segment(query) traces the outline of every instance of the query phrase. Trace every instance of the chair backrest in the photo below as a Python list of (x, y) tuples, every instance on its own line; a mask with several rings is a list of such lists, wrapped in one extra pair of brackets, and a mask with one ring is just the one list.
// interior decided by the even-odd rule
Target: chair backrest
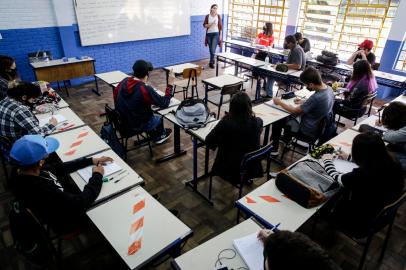
[(376, 97), (377, 95), (377, 91), (370, 93), (366, 95), (362, 103), (363, 107), (368, 105), (372, 103)]
[(241, 91), (243, 86), (243, 82), (239, 82), (234, 84), (224, 85), (221, 91), (221, 95), (230, 95), (232, 96), (238, 92)]
[(242, 160), (240, 170), (240, 175), (243, 177), (247, 171), (250, 165), (254, 162), (259, 161), (269, 156), (271, 151), (273, 148), (271, 144), (269, 144), (259, 149), (245, 154)]
[(199, 66), (195, 68), (188, 68), (183, 70), (183, 74), (182, 74), (184, 79), (196, 78), (200, 76), (202, 72), (202, 68), (203, 67)]
[(107, 104), (105, 106), (105, 114), (108, 122), (112, 124), (114, 129), (120, 134), (120, 137), (125, 137), (130, 133), (127, 127), (123, 121), (118, 111), (112, 108)]
[(393, 221), (393, 220), (396, 216), (397, 211), (402, 204), (406, 202), (406, 189), (405, 189), (402, 194), (397, 200), (390, 204), (384, 207), (375, 219), (375, 221), (371, 229), (373, 233), (374, 232), (378, 232), (388, 224)]

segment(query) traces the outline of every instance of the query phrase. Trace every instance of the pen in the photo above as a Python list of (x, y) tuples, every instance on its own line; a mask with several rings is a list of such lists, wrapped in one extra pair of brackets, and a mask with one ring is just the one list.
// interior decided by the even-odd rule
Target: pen
[(113, 177), (112, 177), (109, 179), (110, 181), (116, 178), (126, 172), (126, 170), (122, 170), (121, 172)]
[(128, 172), (127, 174), (118, 179), (114, 181), (114, 183), (118, 183), (120, 181), (124, 178), (128, 176), (129, 174)]
[(271, 230), (271, 231), (275, 232), (276, 229), (277, 231), (277, 229), (280, 225), (282, 223), (278, 223), (278, 224), (274, 226)]

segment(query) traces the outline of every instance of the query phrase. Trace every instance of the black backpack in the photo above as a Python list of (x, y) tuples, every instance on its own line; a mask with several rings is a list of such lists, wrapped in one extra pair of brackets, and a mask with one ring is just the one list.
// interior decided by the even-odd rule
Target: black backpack
[(21, 203), (18, 201), (12, 201), (11, 210), (9, 214), (9, 220), (11, 232), (16, 250), (31, 262), (43, 266), (53, 261), (56, 257), (56, 251), (45, 229), (33, 213)]
[(126, 157), (125, 156), (125, 152), (123, 147), (120, 143), (117, 136), (116, 132), (112, 124), (108, 122), (105, 122), (102, 127), (100, 132), (100, 136), (111, 148), (114, 152), (122, 158)]
[(332, 66), (336, 66), (338, 64), (339, 60), (337, 54), (324, 50), (323, 50), (321, 55), (318, 55), (316, 59), (318, 61), (326, 65)]

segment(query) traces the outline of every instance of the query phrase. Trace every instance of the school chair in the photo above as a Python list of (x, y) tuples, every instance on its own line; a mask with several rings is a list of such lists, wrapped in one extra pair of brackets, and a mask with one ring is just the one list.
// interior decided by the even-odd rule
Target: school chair
[(240, 91), (242, 91), (243, 87), (243, 82), (240, 82), (235, 84), (225, 85), (223, 86), (220, 92), (220, 94), (217, 94), (209, 96), (207, 101), (217, 106), (218, 107), (217, 118), (218, 120), (220, 116), (220, 111), (223, 104), (229, 103), (233, 95)]
[(377, 95), (377, 91), (374, 92), (369, 94), (365, 96), (364, 100), (362, 102), (362, 106), (358, 109), (354, 109), (341, 104), (340, 108), (336, 114), (338, 115), (337, 124), (337, 128), (340, 121), (341, 117), (346, 118), (352, 121), (353, 121), (353, 125), (354, 127), (357, 123), (358, 119), (364, 115), (368, 115), (368, 117), (370, 116), (373, 102)]
[(12, 145), (12, 141), (8, 138), (4, 136), (0, 136), (0, 146), (1, 162), (3, 167), (3, 171), (5, 176), (6, 182), (5, 184), (7, 185), (9, 180), (9, 176), (8, 169), (7, 167), (10, 161), (10, 158), (9, 153), (11, 149)]
[[(111, 124), (118, 135), (118, 139), (124, 149), (124, 159), (127, 159), (127, 152), (133, 150), (137, 149), (142, 146), (148, 145), (151, 157), (153, 155), (152, 150), (151, 143), (151, 139), (147, 132), (143, 130), (130, 130), (127, 126), (123, 121), (118, 111), (112, 108), (107, 104), (105, 106), (105, 115), (107, 119), (107, 122)], [(135, 147), (131, 149), (128, 149), (128, 140), (135, 137), (136, 139), (134, 145)]]
[[(245, 154), (242, 160), (240, 168), (240, 178), (238, 184), (234, 184), (232, 185), (239, 189), (238, 199), (242, 198), (242, 192), (244, 184), (253, 180), (249, 178), (248, 170), (253, 163), (263, 161), (261, 160), (266, 159), (266, 172), (265, 170), (267, 180), (270, 172), (270, 153), (272, 149), (271, 143), (259, 149)], [(210, 172), (209, 189), (209, 196), (208, 194), (209, 201), (211, 201), (212, 193), (212, 181), (214, 174)], [(224, 179), (227, 180), (229, 179)]]
[[(309, 137), (299, 132), (292, 137), (291, 145), (287, 141), (287, 145), (284, 146), (281, 157), (282, 162), (285, 155), (287, 151), (291, 150), (293, 155), (293, 153), (297, 153), (303, 155), (303, 156), (312, 151), (317, 144), (322, 144), (326, 140), (322, 141), (321, 140), (321, 139), (326, 131), (328, 126), (331, 124), (334, 124), (334, 121), (332, 113), (330, 113), (322, 118), (319, 122), (317, 130), (314, 137)], [(299, 141), (304, 143), (307, 144), (307, 152), (304, 153), (299, 151), (296, 151), (296, 145), (297, 147)], [(300, 132), (300, 127), (299, 130)]]
[[(360, 233), (359, 232), (355, 233), (350, 232), (344, 229), (338, 229), (342, 232), (348, 237), (358, 244), (365, 246), (358, 266), (358, 270), (362, 270), (365, 262), (370, 245), (375, 234), (387, 227), (384, 242), (382, 246), (380, 256), (378, 260), (380, 262), (383, 258), (385, 253), (392, 229), (396, 216), (398, 210), (406, 200), (406, 190), (404, 190), (401, 196), (394, 202), (384, 207), (382, 210), (372, 222), (370, 226), (367, 229), (366, 227), (364, 232)], [(361, 241), (366, 238), (365, 243)]]
[[(196, 68), (190, 68), (184, 69), (182, 75), (183, 79), (175, 81), (173, 86), (174, 88), (174, 93), (177, 93), (181, 92), (183, 93), (183, 97), (184, 99), (188, 98), (188, 91), (190, 86), (191, 88), (191, 97), (194, 98), (196, 91), (196, 97), (199, 98), (198, 93), (197, 85), (198, 79), (201, 75), (202, 71), (202, 67), (200, 66)], [(176, 91), (177, 86), (178, 87), (182, 89), (180, 91)]]

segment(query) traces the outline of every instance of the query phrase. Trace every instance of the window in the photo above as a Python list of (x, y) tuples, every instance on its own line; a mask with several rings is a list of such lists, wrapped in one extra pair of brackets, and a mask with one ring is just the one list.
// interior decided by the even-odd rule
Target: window
[(272, 22), (273, 26), (275, 42), (275, 46), (282, 46), (286, 28), (289, 3), (289, 0), (230, 0), (228, 6), (228, 25), (227, 38), (236, 39), (253, 40), (261, 31), (266, 22)]
[(396, 70), (405, 71), (406, 71), (406, 38), (405, 36), (403, 43), (402, 49), (397, 60), (395, 68)]
[(399, 0), (331, 0), (327, 1), (323, 0), (302, 0), (299, 22), (299, 30), (312, 41), (312, 44), (315, 49), (315, 54), (324, 49), (335, 51), (339, 53), (341, 58), (348, 58), (353, 52), (357, 50), (357, 45), (365, 39), (369, 39), (374, 42), (374, 46), (373, 50), (379, 62), (381, 56), (386, 42), (391, 25), (399, 4)]

